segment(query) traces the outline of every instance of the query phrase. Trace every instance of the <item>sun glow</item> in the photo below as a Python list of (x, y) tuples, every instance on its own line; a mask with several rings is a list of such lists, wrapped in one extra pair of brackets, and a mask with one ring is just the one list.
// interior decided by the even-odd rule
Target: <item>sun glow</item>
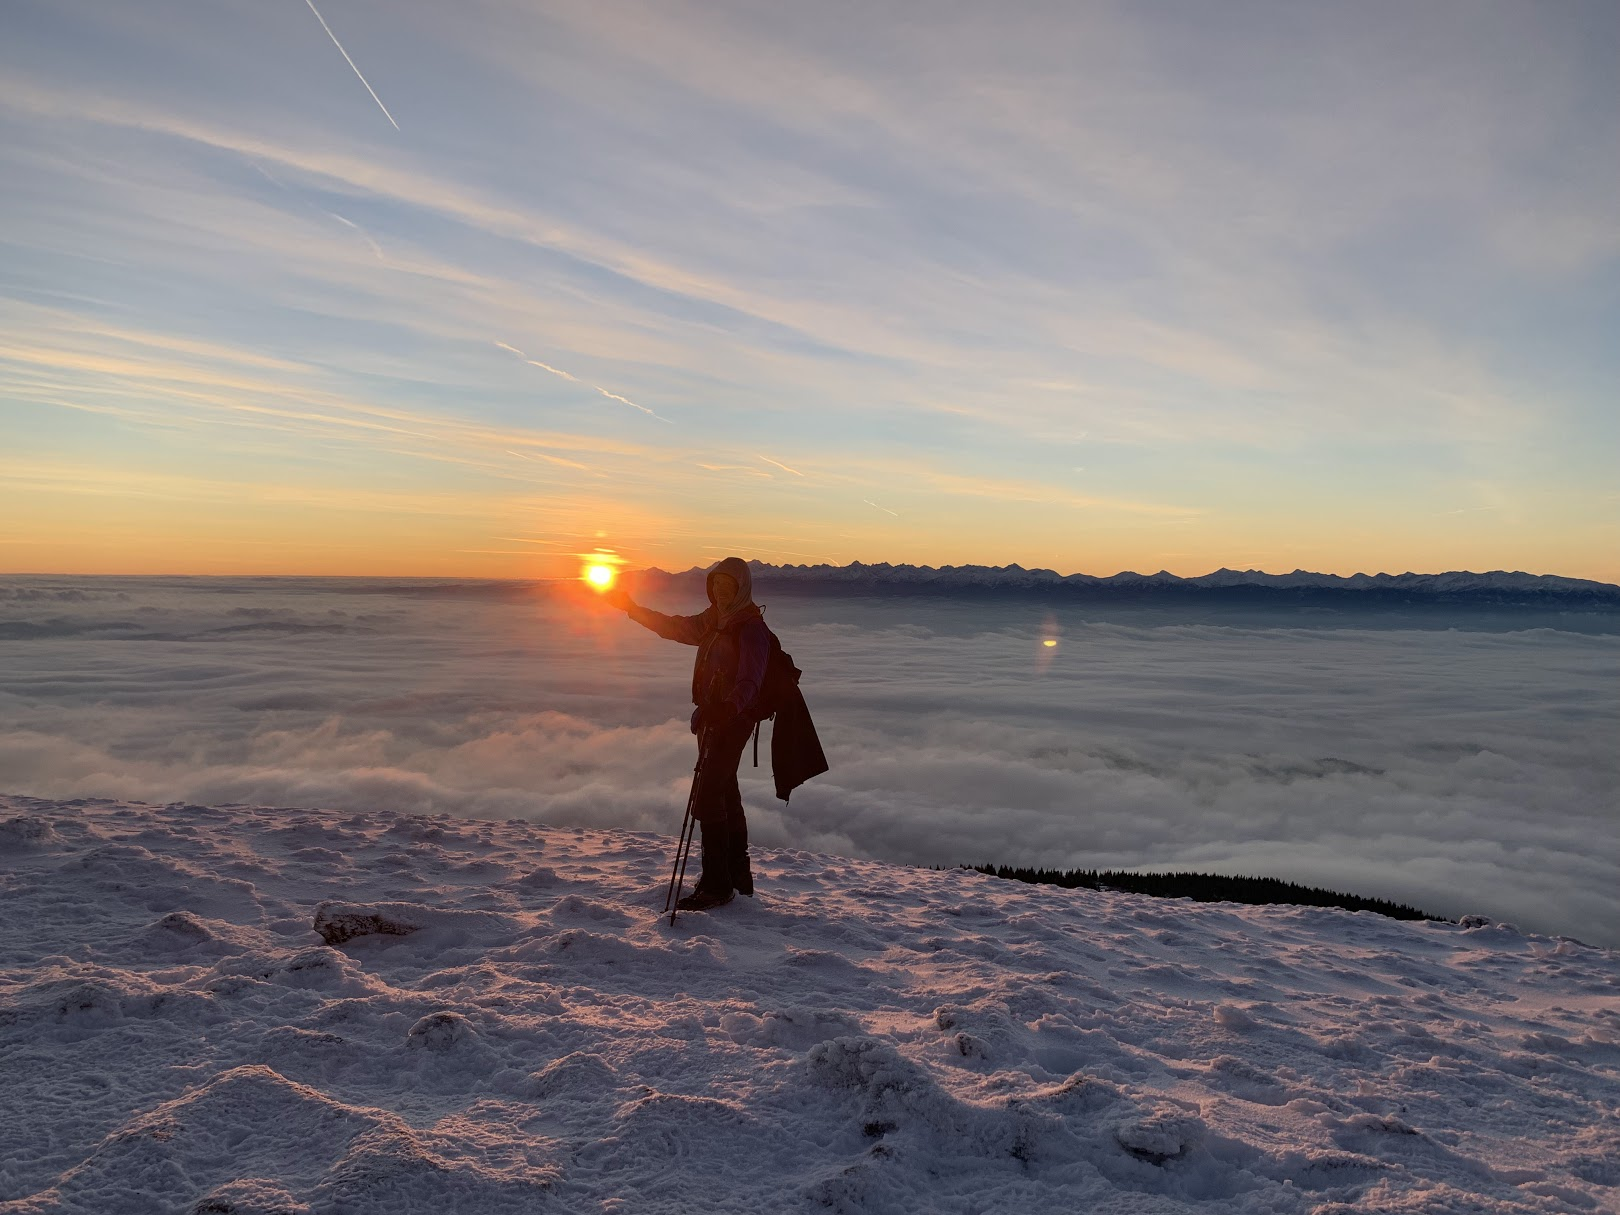
[(580, 562), (579, 579), (599, 594), (607, 592), (615, 586), (620, 569), (627, 562), (613, 549), (598, 545), (593, 551), (575, 553)]

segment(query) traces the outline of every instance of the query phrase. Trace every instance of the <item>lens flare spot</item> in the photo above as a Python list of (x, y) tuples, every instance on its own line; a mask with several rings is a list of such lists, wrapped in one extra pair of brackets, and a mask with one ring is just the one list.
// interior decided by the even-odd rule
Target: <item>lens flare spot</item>
[(1044, 646), (1050, 648), (1056, 647), (1058, 643), (1056, 639), (1046, 639), (1042, 642)]

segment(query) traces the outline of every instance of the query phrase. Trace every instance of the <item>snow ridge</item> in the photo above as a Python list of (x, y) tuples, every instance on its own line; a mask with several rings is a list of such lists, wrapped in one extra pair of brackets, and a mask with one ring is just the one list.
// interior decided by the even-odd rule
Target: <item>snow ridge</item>
[(1031, 886), (966, 871), (933, 872), (794, 851), (759, 854), (760, 896), (668, 927), (659, 916), (671, 840), (655, 835), (371, 813), (0, 798), (0, 873), (8, 924), (0, 944), (0, 1048), (8, 1095), (0, 1110), (0, 1212), (281, 1213), (826, 1211), (851, 1212), (1210, 1211), (1253, 1213), (1614, 1211), (1620, 1166), (1620, 954), (1472, 918), (1456, 926), (1321, 909), (1240, 907)]

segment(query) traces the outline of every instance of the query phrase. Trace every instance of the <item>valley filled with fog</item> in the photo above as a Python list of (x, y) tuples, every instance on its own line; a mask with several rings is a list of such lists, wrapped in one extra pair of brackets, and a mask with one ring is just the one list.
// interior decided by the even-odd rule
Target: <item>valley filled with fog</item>
[[(1411, 903), (1441, 915), (1479, 913), (1600, 944), (1620, 944), (1620, 901), (1611, 888), (1620, 848), (1613, 826), (1620, 772), (1620, 635), (1593, 626), (1512, 628), (1511, 612), (1447, 620), (1250, 612), (1200, 618), (1189, 610), (1043, 602), (1035, 597), (830, 597), (759, 585), (768, 620), (805, 672), (804, 688), (833, 768), (782, 804), (770, 795), (768, 745), (741, 776), (755, 843), (923, 865), (987, 862), (1058, 867), (1172, 867), (1273, 876)], [(694, 755), (687, 723), (691, 650), (660, 640), (575, 588), (371, 580), (10, 578), (0, 580), (0, 794), (437, 813), (676, 832)], [(692, 596), (669, 591), (653, 607), (696, 611)]]

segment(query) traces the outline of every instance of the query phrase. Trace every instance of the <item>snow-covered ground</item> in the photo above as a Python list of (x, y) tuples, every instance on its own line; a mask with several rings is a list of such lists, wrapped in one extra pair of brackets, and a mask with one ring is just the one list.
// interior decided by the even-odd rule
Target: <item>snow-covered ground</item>
[(759, 897), (669, 925), (660, 919), (671, 841), (657, 835), (446, 818), (0, 798), (0, 1211), (121, 1213), (697, 1212), (1620, 1211), (1620, 954), (1493, 924), (1416, 924), (1326, 910), (1234, 907), (1025, 886), (963, 871), (936, 872), (785, 850), (758, 856)]

